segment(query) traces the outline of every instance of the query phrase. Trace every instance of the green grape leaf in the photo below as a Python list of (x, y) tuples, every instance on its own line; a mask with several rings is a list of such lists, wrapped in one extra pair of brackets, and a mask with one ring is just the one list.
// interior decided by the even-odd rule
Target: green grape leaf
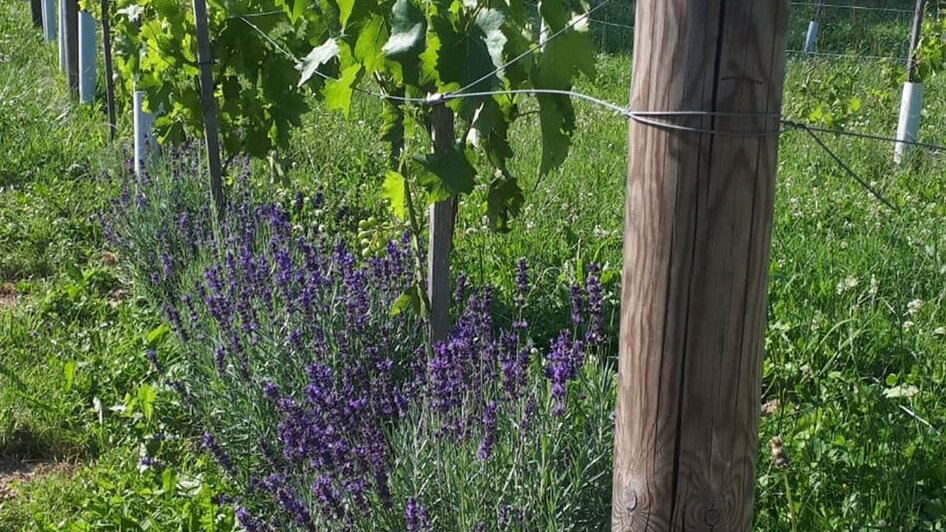
[(411, 310), (418, 316), (421, 312), (421, 301), (417, 285), (413, 285), (398, 297), (392, 305), (390, 312), (391, 316), (396, 316), (407, 310)]
[(384, 68), (385, 57), (382, 47), (387, 38), (387, 32), (384, 26), (384, 21), (382, 17), (375, 15), (368, 21), (359, 33), (354, 48), (354, 57), (364, 65), (366, 73), (371, 74)]
[(347, 24), (349, 19), (355, 6), (356, 0), (337, 0), (337, 4), (339, 11), (339, 23), (344, 30), (347, 26)]
[(321, 45), (312, 49), (303, 61), (299, 68), (301, 72), (301, 77), (297, 85), (300, 87), (308, 81), (316, 72), (319, 67), (338, 56), (340, 50), (337, 42), (335, 38), (330, 38)]
[(497, 86), (498, 76), (490, 76), (502, 62), (502, 51), (507, 39), (501, 30), (504, 19), (503, 14), (497, 10), (485, 9), (478, 14), (475, 25), (471, 28), (458, 29), (446, 18), (436, 18), (427, 35), (428, 46), (421, 56), (421, 83), (437, 82), (439, 91), (443, 92), (481, 80), (474, 88), (484, 90)]
[(519, 213), (524, 202), (524, 195), (515, 178), (505, 173), (504, 175), (490, 183), (487, 195), (487, 216), (491, 229), (501, 232), (509, 231), (508, 221)]
[(428, 201), (432, 203), (443, 200), (458, 194), (471, 193), (474, 187), (476, 171), (470, 160), (470, 155), (462, 145), (454, 145), (449, 149), (437, 151), (423, 156), (415, 156), (414, 160), (420, 166), (419, 182), (429, 193)]
[(354, 84), (358, 81), (363, 67), (359, 64), (354, 64), (344, 69), (339, 79), (327, 82), (323, 91), (323, 95), (328, 109), (340, 110), (347, 120), (349, 114)]
[(580, 71), (592, 79), (595, 74), (595, 64), (593, 43), (587, 34), (573, 30), (568, 30), (547, 43), (546, 47), (539, 60), (537, 77), (535, 81), (537, 88), (546, 88), (564, 90), (570, 90), (574, 79)]
[(423, 44), (426, 23), (422, 13), (408, 0), (397, 0), (392, 9), (391, 26), (391, 35), (383, 47), (383, 53), (390, 58), (398, 58), (419, 52)]
[(540, 126), (542, 137), (542, 154), (540, 168), (540, 175), (545, 175), (551, 170), (560, 166), (566, 158), (571, 141), (571, 133), (575, 128), (574, 110), (569, 99), (563, 96), (538, 95)]
[[(404, 144), (405, 134), (405, 118), (403, 110), (398, 104), (388, 100), (384, 100), (381, 115), (382, 122), (381, 131), (381, 139), (391, 144), (393, 152), (392, 155), (395, 158), (400, 155), (400, 151)], [(399, 96), (404, 94), (403, 88), (394, 95)]]
[[(539, 2), (538, 10), (540, 15), (547, 25), (549, 31), (554, 33), (565, 27), (569, 23), (568, 14), (564, 8), (564, 3), (560, 0), (543, 0)], [(554, 42), (554, 39), (549, 42)]]
[(382, 197), (388, 200), (392, 211), (399, 219), (405, 220), (407, 216), (406, 207), (406, 182), (404, 176), (397, 171), (389, 170), (386, 174), (382, 189)]

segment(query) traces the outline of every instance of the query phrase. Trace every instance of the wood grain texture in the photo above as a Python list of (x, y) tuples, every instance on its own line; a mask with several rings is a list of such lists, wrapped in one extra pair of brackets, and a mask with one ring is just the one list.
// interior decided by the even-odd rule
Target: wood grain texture
[(917, 62), (915, 57), (915, 53), (922, 35), (922, 26), (927, 0), (916, 0), (915, 10), (914, 15), (911, 33), (911, 37), (906, 68), (908, 75), (908, 82), (917, 82)]
[[(430, 300), (430, 333), (431, 343), (446, 339), (450, 324), (449, 315), (451, 293), (450, 288), (450, 259), (457, 204), (454, 198), (431, 204), (429, 214), (428, 271), (428, 292)], [(453, 111), (441, 104), (433, 107), (431, 114), (431, 131), (435, 150), (449, 149), (454, 141), (455, 132)]]
[(43, 23), (42, 14), (42, 9), (41, 0), (30, 0), (31, 16), (33, 25), (38, 28), (42, 28)]
[(217, 216), (223, 218), (225, 211), (225, 200), (222, 184), (222, 172), (220, 154), (217, 118), (212, 69), (213, 60), (210, 45), (207, 11), (205, 0), (193, 0), (197, 46), (197, 55), (199, 67), (199, 74), (201, 105), (209, 170), (211, 182), (211, 193)]
[(111, 44), (110, 25), (110, 4), (109, 0), (101, 0), (102, 27), (103, 37), (103, 60), (105, 72), (106, 102), (106, 107), (110, 129), (110, 139), (114, 140), (117, 128), (114, 93), (114, 85)]
[(60, 0), (63, 4), (65, 8), (63, 33), (65, 41), (66, 55), (66, 69), (68, 85), (72, 93), (77, 97), (79, 90), (79, 67), (78, 36), (78, 0)]
[(778, 131), (779, 120), (758, 113), (780, 113), (788, 0), (638, 0), (630, 109), (642, 111), (694, 111), (756, 113), (749, 116), (689, 116), (669, 118), (677, 125), (750, 135), (742, 137), (664, 129), (630, 122), (618, 398), (616, 417), (612, 528), (619, 531), (714, 530), (747, 530), (751, 529), (760, 387), (760, 373), (778, 136), (750, 134)]

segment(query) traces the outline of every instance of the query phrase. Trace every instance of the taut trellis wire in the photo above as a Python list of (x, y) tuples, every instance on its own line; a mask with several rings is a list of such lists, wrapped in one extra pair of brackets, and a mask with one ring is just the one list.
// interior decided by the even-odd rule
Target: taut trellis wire
[[(939, 152), (946, 151), (946, 146), (942, 145), (850, 131), (825, 128), (770, 113), (764, 114), (694, 110), (635, 110), (591, 95), (569, 90), (545, 89), (529, 89), (478, 91), (473, 92), (467, 90), (540, 50), (540, 45), (548, 42), (583, 20), (591, 20), (591, 13), (612, 1), (606, 0), (582, 16), (576, 17), (566, 26), (523, 53), (460, 89), (444, 94), (434, 94), (425, 98), (392, 95), (354, 87), (357, 92), (375, 98), (420, 105), (435, 105), (451, 100), (487, 97), (502, 95), (549, 95), (566, 96), (585, 101), (613, 112), (625, 118), (647, 126), (683, 132), (732, 137), (753, 137), (776, 136), (795, 130), (800, 130), (808, 134), (828, 156), (861, 187), (892, 211), (899, 212), (898, 208), (879, 191), (856, 173), (844, 160), (828, 147), (818, 133), (831, 134), (893, 144), (902, 144)], [(716, 117), (763, 119), (777, 119), (783, 127), (767, 131), (736, 131), (713, 128), (704, 128), (674, 124), (668, 120), (682, 117), (718, 118)], [(284, 54), (298, 65), (302, 62), (250, 21), (241, 16), (241, 20), (256, 30), (278, 51)], [(327, 81), (336, 81), (336, 79), (316, 70), (315, 74)]]
[[(590, 95), (571, 90), (545, 89), (540, 88), (509, 90), (472, 91), (474, 87), (533, 54), (549, 42), (579, 24), (594, 23), (633, 31), (634, 27), (592, 17), (612, 1), (604, 0), (581, 15), (575, 17), (562, 28), (545, 36), (527, 50), (465, 86), (445, 94), (436, 94), (423, 98), (388, 94), (357, 87), (352, 89), (369, 97), (419, 105), (435, 105), (451, 100), (470, 98), (482, 98), (500, 95), (544, 95), (565, 96), (585, 101), (646, 126), (683, 132), (733, 137), (751, 137), (776, 136), (794, 130), (804, 131), (850, 176), (862, 187), (886, 206), (896, 211), (896, 207), (878, 191), (861, 178), (835, 153), (824, 142), (817, 133), (830, 134), (880, 142), (918, 147), (937, 152), (946, 151), (946, 146), (937, 144), (821, 127), (771, 114), (766, 115), (718, 112), (699, 110), (636, 110)], [(715, 127), (697, 127), (673, 123), (674, 118), (716, 118), (720, 117), (779, 120), (781, 128), (763, 131), (745, 131), (727, 130)], [(253, 23), (250, 19), (279, 13), (271, 11), (231, 16), (239, 19), (256, 31), (278, 52), (284, 55), (298, 66), (303, 62)], [(792, 5), (818, 8), (901, 13), (913, 13), (909, 10), (879, 7), (803, 2), (793, 2)], [(896, 57), (810, 52), (806, 55), (842, 58), (854, 58), (899, 61), (904, 59)], [(317, 70), (313, 73), (329, 82), (338, 80)], [(787, 50), (787, 53), (805, 53), (797, 50)]]

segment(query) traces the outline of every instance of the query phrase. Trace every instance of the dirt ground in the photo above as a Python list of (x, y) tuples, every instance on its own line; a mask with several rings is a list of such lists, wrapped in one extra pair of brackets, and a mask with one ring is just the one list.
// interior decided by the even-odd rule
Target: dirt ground
[(27, 483), (42, 476), (54, 473), (71, 473), (78, 467), (74, 464), (63, 462), (39, 461), (0, 461), (0, 502), (12, 499), (17, 495), (17, 486)]

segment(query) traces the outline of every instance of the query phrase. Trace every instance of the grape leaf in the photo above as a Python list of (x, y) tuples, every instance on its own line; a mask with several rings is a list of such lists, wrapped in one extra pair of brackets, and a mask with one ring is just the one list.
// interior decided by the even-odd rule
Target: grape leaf
[(561, 0), (541, 0), (538, 7), (539, 14), (546, 23), (549, 31), (554, 33), (564, 28), (568, 21), (568, 15)]
[(339, 52), (339, 48), (338, 43), (335, 38), (330, 38), (321, 45), (312, 49), (303, 61), (299, 68), (301, 72), (301, 77), (297, 85), (301, 87), (304, 84), (313, 76), (319, 67), (338, 56)]
[(487, 195), (487, 216), (491, 229), (502, 232), (509, 231), (508, 221), (518, 214), (524, 202), (524, 195), (515, 178), (507, 174), (505, 174), (490, 183)]
[[(384, 100), (382, 106), (382, 112), (381, 114), (382, 124), (380, 132), (382, 140), (391, 144), (392, 151), (391, 156), (392, 160), (396, 160), (400, 155), (400, 151), (404, 145), (405, 133), (405, 118), (403, 110), (399, 105), (390, 100)], [(394, 96), (403, 96), (404, 92), (403, 87), (393, 93)]]
[(366, 73), (371, 74), (382, 69), (384, 65), (384, 54), (382, 50), (382, 45), (387, 39), (387, 33), (384, 27), (384, 21), (382, 17), (375, 15), (365, 25), (359, 33), (354, 48), (354, 57), (364, 65)]
[(391, 26), (391, 35), (383, 47), (384, 55), (390, 58), (397, 59), (418, 53), (423, 45), (424, 35), (426, 24), (422, 13), (408, 0), (397, 0), (392, 9)]
[(347, 120), (351, 105), (351, 99), (354, 85), (358, 80), (362, 71), (362, 67), (359, 63), (344, 68), (339, 79), (327, 82), (323, 92), (327, 108), (341, 111)]
[(390, 36), (382, 48), (384, 55), (395, 61), (398, 68), (391, 72), (400, 83), (409, 84), (415, 84), (419, 74), (419, 62), (418, 55), (424, 48), (426, 21), (422, 13), (407, 0), (397, 0), (393, 7), (390, 24), (391, 30)]
[(571, 132), (575, 130), (574, 110), (569, 99), (563, 96), (538, 95), (540, 126), (542, 137), (542, 154), (540, 168), (540, 175), (545, 175), (551, 170), (560, 166), (565, 160), (571, 141)]
[(592, 79), (595, 74), (595, 65), (593, 44), (587, 34), (573, 30), (568, 30), (547, 43), (539, 61), (536, 83), (537, 88), (547, 88), (565, 90), (570, 90), (579, 72), (583, 73)]
[(474, 88), (484, 90), (497, 86), (498, 77), (491, 75), (502, 62), (502, 51), (507, 39), (501, 30), (504, 17), (501, 12), (491, 9), (481, 10), (476, 20), (476, 24), (470, 29), (457, 29), (450, 20), (443, 18), (436, 19), (428, 33), (428, 47), (421, 55), (421, 82), (437, 82), (439, 92), (444, 92), (459, 86), (465, 86), (482, 79)]
[(446, 199), (454, 195), (473, 192), (476, 171), (470, 161), (469, 154), (461, 145), (455, 145), (448, 149), (438, 151), (422, 156), (415, 156), (415, 162), (420, 166), (419, 181), (429, 193), (428, 200), (432, 203)]
[(382, 196), (388, 200), (393, 213), (401, 220), (406, 219), (406, 185), (404, 176), (397, 171), (389, 170), (386, 174), (382, 189)]
[(339, 23), (344, 30), (347, 26), (348, 20), (352, 13), (356, 0), (337, 0), (337, 4), (339, 11)]

